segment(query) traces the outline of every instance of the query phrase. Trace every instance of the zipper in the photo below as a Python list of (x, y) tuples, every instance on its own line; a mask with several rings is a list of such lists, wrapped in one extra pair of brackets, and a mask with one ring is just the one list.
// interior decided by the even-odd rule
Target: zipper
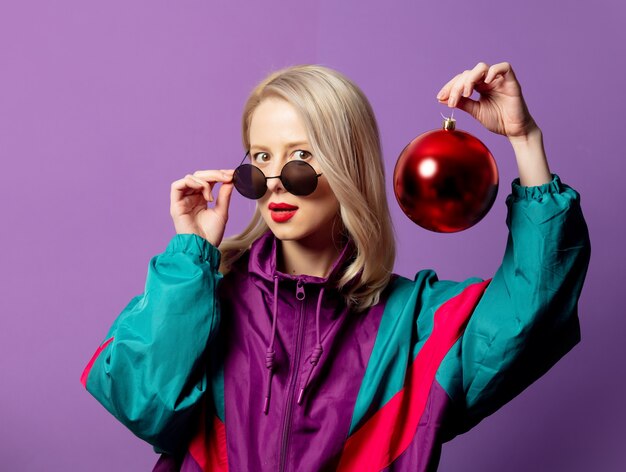
[(284, 472), (286, 465), (286, 459), (288, 447), (288, 443), (291, 426), (291, 420), (293, 405), (295, 401), (295, 389), (299, 368), (302, 344), (303, 324), (304, 319), (305, 295), (304, 287), (300, 278), (298, 277), (296, 287), (296, 298), (301, 302), (297, 337), (296, 350), (294, 362), (294, 367), (287, 397), (286, 412), (283, 424), (283, 429), (280, 458), (279, 467), (279, 472)]

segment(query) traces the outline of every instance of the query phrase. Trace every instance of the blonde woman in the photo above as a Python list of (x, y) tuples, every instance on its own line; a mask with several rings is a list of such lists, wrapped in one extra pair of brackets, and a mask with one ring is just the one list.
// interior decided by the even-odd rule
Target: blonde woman
[[(549, 171), (540, 131), (526, 107), (511, 64), (478, 64), (446, 83), (438, 97), (442, 103), (465, 110), (493, 132), (507, 136), (513, 145), (520, 174), (507, 198), (509, 238), (501, 266), (492, 279), (440, 280), (432, 270), (419, 270), (413, 280), (394, 274), (395, 245), (384, 185), (384, 172), (377, 126), (369, 101), (355, 84), (338, 72), (321, 66), (294, 66), (271, 74), (254, 89), (243, 112), (244, 159), (227, 170), (200, 170), (172, 183), (170, 211), (176, 232), (165, 251), (151, 259), (144, 293), (133, 298), (118, 317), (83, 373), (82, 383), (112, 414), (161, 454), (154, 471), (357, 471), (404, 470), (432, 471), (437, 468), (442, 443), (473, 427), (541, 376), (579, 341), (577, 305), (590, 257), (590, 244), (578, 193)], [(223, 240), (232, 188), (257, 202), (255, 214), (243, 233)], [(469, 98), (474, 89), (481, 94), (478, 102)]]

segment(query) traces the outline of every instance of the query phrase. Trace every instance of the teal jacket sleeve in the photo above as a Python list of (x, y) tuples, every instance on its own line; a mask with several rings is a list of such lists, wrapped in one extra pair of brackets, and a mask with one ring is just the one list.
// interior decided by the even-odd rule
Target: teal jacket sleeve
[(155, 256), (150, 260), (144, 293), (133, 298), (115, 320), (106, 337), (83, 372), (81, 383), (103, 406), (136, 435), (154, 446), (155, 451), (175, 453), (185, 446), (193, 430), (194, 414), (208, 388), (207, 367), (208, 345), (217, 333), (219, 322), (219, 307), (216, 289), (222, 276), (219, 272), (220, 252), (206, 240), (194, 234), (177, 234), (170, 241), (164, 253)]
[[(579, 342), (580, 336), (577, 306), (590, 259), (590, 241), (587, 227), (581, 210), (579, 193), (561, 181), (557, 174), (552, 174), (552, 181), (541, 186), (521, 187), (518, 177), (512, 184), (512, 192), (506, 199), (509, 234), (502, 263), (479, 299), (462, 335), (446, 355), (437, 373), (437, 379), (459, 409), (452, 435), (465, 432), (513, 398), (542, 375)], [(449, 282), (441, 281), (444, 286)]]

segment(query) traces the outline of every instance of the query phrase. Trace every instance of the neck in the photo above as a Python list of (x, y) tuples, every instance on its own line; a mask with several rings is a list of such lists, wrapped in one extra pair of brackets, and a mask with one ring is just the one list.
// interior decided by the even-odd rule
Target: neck
[(306, 239), (295, 241), (276, 241), (279, 246), (278, 257), (279, 270), (291, 275), (308, 275), (323, 278), (328, 277), (333, 264), (341, 252), (343, 246), (343, 242), (340, 234), (332, 235), (325, 241), (313, 241)]

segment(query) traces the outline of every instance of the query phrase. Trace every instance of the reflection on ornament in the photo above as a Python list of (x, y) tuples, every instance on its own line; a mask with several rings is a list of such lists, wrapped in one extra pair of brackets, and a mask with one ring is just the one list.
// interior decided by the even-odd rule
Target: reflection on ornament
[(419, 164), (419, 173), (423, 178), (427, 178), (432, 177), (436, 173), (437, 169), (437, 165), (435, 160), (431, 158), (426, 158)]
[(465, 230), (479, 222), (491, 208), (496, 198), (498, 187), (498, 170), (493, 156), (484, 144), (469, 133), (455, 129), (455, 119), (446, 117), (442, 129), (430, 131), (422, 134), (409, 143), (401, 153), (395, 166), (393, 179), (396, 198), (403, 212), (415, 223), (426, 229), (437, 232), (449, 233)]

